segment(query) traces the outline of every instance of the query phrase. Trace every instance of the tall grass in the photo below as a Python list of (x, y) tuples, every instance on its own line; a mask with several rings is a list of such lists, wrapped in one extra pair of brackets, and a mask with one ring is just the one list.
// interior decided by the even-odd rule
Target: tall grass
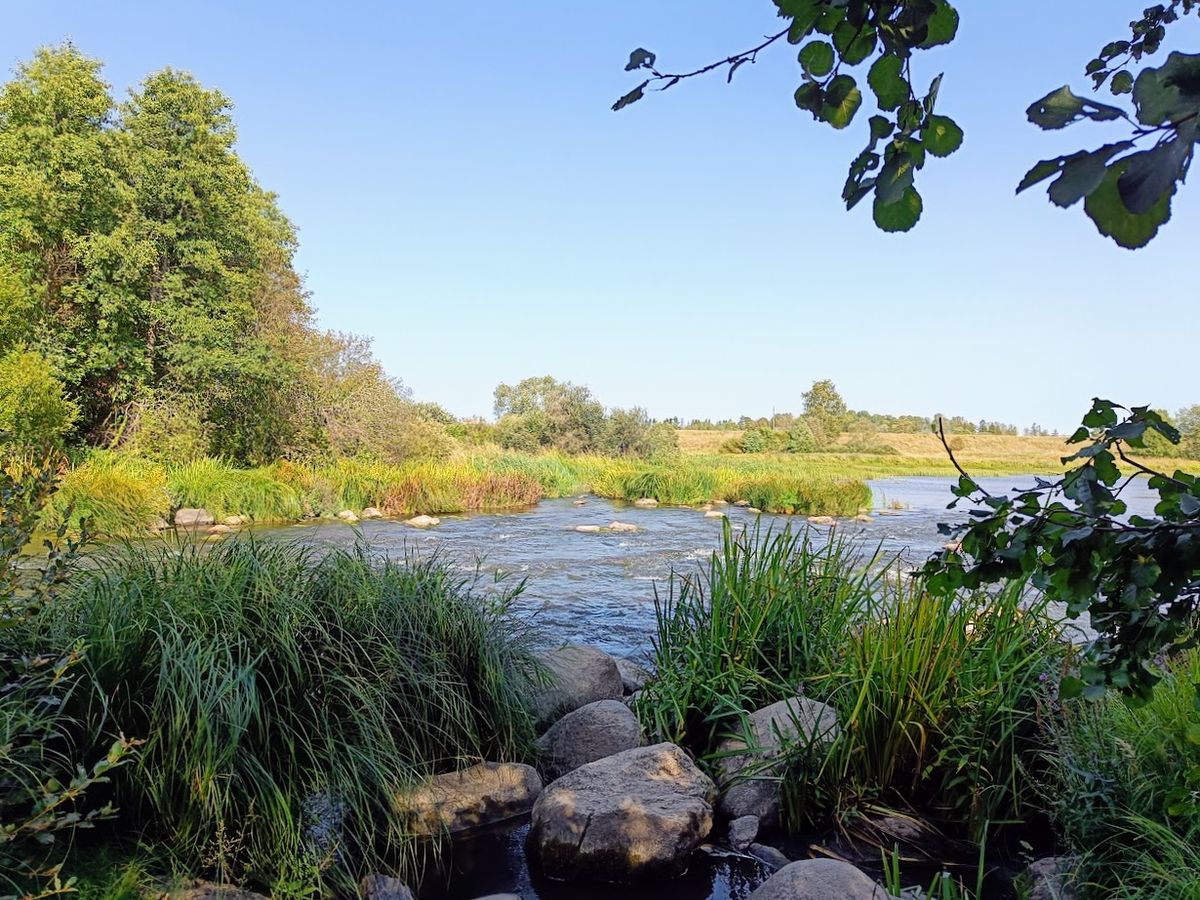
[(646, 728), (657, 737), (681, 742), (711, 763), (720, 738), (737, 733), (743, 713), (801, 692), (837, 708), (842, 732), (828, 749), (815, 755), (799, 747), (784, 785), (785, 804), (793, 827), (827, 824), (861, 808), (882, 804), (918, 810), (925, 816), (982, 839), (985, 823), (1018, 820), (1039, 802), (1032, 770), (1043, 758), (1037, 719), (1046, 679), (1054, 675), (1061, 653), (1055, 626), (1014, 586), (998, 596), (977, 595), (938, 600), (843, 542), (820, 543), (789, 528), (777, 533), (725, 534), (723, 547), (700, 576), (674, 577), (670, 595), (659, 605), (655, 649), (659, 678), (642, 693), (637, 710)]
[(1194, 649), (1169, 664), (1150, 701), (1137, 707), (1114, 695), (1098, 703), (1070, 701), (1063, 704), (1052, 721), (1056, 752), (1051, 758), (1054, 776), (1046, 786), (1056, 820), (1067, 843), (1082, 855), (1081, 880), (1089, 895), (1122, 898), (1194, 898), (1200, 896), (1200, 651)]
[(171, 506), (171, 499), (164, 470), (156, 464), (110, 451), (96, 451), (89, 456), (86, 463), (68, 471), (62, 479), (56, 492), (44, 512), (43, 523), (48, 530), (56, 529), (70, 509), (72, 518), (87, 518), (95, 532), (105, 535), (120, 535), (145, 531), (158, 519), (167, 515)]
[[(479, 759), (520, 759), (528, 753), (534, 732), (527, 696), (536, 674), (527, 649), (527, 633), (506, 612), (519, 587), (489, 594), (436, 559), (374, 560), (364, 548), (318, 557), (296, 545), (244, 539), (213, 546), (131, 546), (105, 557), (42, 620), (40, 639), (55, 647), (78, 639), (89, 646), (86, 664), (94, 689), (77, 714), (97, 741), (116, 730), (147, 739), (137, 764), (116, 785), (125, 821), (166, 844), (185, 869), (285, 892), (292, 882), (358, 875), (381, 858), (403, 857), (412, 846), (393, 798), (417, 777)], [(304, 837), (315, 809), (324, 809), (338, 838), (337, 848), (315, 846)]]

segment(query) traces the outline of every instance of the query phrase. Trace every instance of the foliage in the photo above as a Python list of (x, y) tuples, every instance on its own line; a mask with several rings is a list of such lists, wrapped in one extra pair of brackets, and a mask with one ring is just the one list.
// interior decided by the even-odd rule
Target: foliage
[[(667, 90), (682, 80), (725, 67), (729, 81), (745, 62), (754, 62), (761, 51), (785, 38), (790, 44), (804, 44), (798, 55), (801, 83), (794, 96), (797, 107), (838, 130), (849, 126), (863, 104), (863, 91), (852, 71), (868, 64), (866, 79), (878, 111), (868, 119), (868, 145), (852, 162), (842, 196), (849, 210), (872, 194), (874, 223), (885, 232), (909, 231), (919, 220), (924, 206), (914, 180), (929, 156), (946, 157), (959, 150), (965, 136), (955, 121), (936, 110), (943, 75), (934, 77), (927, 91), (918, 89), (912, 72), (916, 54), (954, 41), (959, 23), (959, 13), (948, 0), (774, 0), (779, 14), (789, 25), (752, 49), (685, 74), (659, 72), (656, 55), (640, 47), (631, 54), (626, 70), (650, 74), (612, 107), (617, 111), (643, 98), (647, 89)], [(1170, 0), (1145, 9), (1141, 18), (1130, 23), (1130, 39), (1111, 42), (1085, 68), (1097, 90), (1107, 82), (1114, 95), (1131, 95), (1135, 112), (1078, 96), (1066, 85), (1035, 102), (1026, 110), (1030, 123), (1054, 131), (1084, 120), (1099, 122), (1123, 121), (1132, 129), (1127, 139), (1037, 163), (1020, 182), (1018, 193), (1051, 178), (1050, 201), (1064, 209), (1084, 200), (1084, 210), (1100, 232), (1126, 248), (1146, 245), (1170, 216), (1172, 197), (1186, 176), (1200, 132), (1200, 56), (1172, 52), (1162, 66), (1144, 68), (1135, 78), (1131, 69), (1159, 50), (1169, 25), (1200, 8), (1196, 0)], [(1144, 139), (1150, 147), (1136, 149)]]
[[(413, 851), (393, 798), (420, 776), (486, 758), (519, 759), (529, 751), (533, 735), (527, 693), (537, 674), (525, 647), (529, 634), (507, 614), (520, 585), (490, 593), (436, 558), (376, 559), (363, 547), (319, 557), (297, 545), (237, 540), (207, 547), (194, 544), (130, 546), (99, 561), (47, 613), (39, 637), (54, 644), (81, 640), (90, 646), (84, 665), (92, 685), (73, 699), (73, 708), (89, 733), (116, 726), (148, 737), (136, 765), (116, 781), (117, 797), (130, 816), (122, 825), (147, 830), (190, 870), (271, 887), (282, 873), (315, 872), (336, 862), (341, 872), (359, 876), (384, 856)], [(333, 836), (322, 843), (313, 832), (313, 808), (321, 807)]]
[[(1168, 475), (1151, 469), (1127, 455), (1126, 448), (1142, 448), (1151, 429), (1176, 444), (1180, 434), (1149, 407), (1126, 409), (1098, 398), (1068, 443), (1084, 445), (1062, 461), (1076, 463), (1062, 478), (1050, 481), (1038, 478), (1033, 487), (1007, 495), (992, 495), (961, 469), (952, 507), (965, 500), (978, 506), (968, 524), (939, 526), (945, 534), (960, 535), (961, 547), (936, 554), (924, 567), (931, 589), (944, 593), (1026, 578), (1075, 618), (1086, 612), (1097, 635), (1079, 675), (1064, 680), (1063, 693), (1101, 697), (1109, 685), (1145, 699), (1159, 677), (1150, 662), (1161, 652), (1172, 652), (1196, 644), (1197, 606), (1200, 601), (1200, 478), (1180, 470)], [(1130, 515), (1122, 494), (1141, 475), (1159, 498), (1152, 516)]]
[(821, 380), (813, 383), (810, 389), (803, 394), (804, 414), (820, 443), (819, 433), (822, 432), (827, 440), (843, 431), (847, 423), (847, 406), (831, 380)]
[(134, 456), (108, 451), (94, 451), (84, 463), (66, 472), (43, 514), (41, 525), (46, 528), (68, 527), (74, 529), (82, 519), (99, 535), (112, 536), (143, 533), (160, 519), (167, 519), (172, 504), (166, 475), (162, 467)]
[(61, 444), (62, 439), (70, 430), (77, 415), (77, 406), (63, 395), (63, 386), (53, 375), (46, 360), (38, 353), (18, 347), (0, 356), (0, 444), (12, 444), (29, 447), (42, 447)]
[(1200, 745), (1200, 653), (1192, 649), (1170, 664), (1146, 705), (1133, 706), (1113, 693), (1094, 703), (1080, 699), (1064, 701), (1050, 720), (1055, 753), (1048, 757), (1052, 767), (1044, 789), (1064, 839), (1082, 858), (1080, 878), (1089, 895), (1108, 897), (1182, 898), (1195, 896), (1200, 887)]
[(0, 472), (0, 890), (36, 890), (39, 897), (71, 892), (75, 878), (62, 878), (62, 864), (51, 860), (61, 838), (70, 839), (76, 830), (90, 828), (117, 812), (110, 802), (89, 808), (86, 801), (97, 786), (108, 783), (111, 771), (127, 763), (138, 742), (120, 735), (87, 767), (83, 762), (90, 749), (75, 743), (76, 724), (63, 709), (79, 685), (79, 670), (84, 660), (84, 645), (70, 640), (40, 653), (27, 653), (21, 639), (47, 607), (55, 604), (76, 561), (80, 545), (66, 537), (64, 529), (45, 542), (46, 558), (34, 564), (23, 554), (53, 488), (54, 467), (43, 460), (21, 478)]
[(1040, 606), (1028, 607), (1019, 584), (995, 596), (976, 594), (941, 600), (892, 577), (897, 574), (843, 541), (818, 542), (809, 534), (786, 529), (778, 533), (755, 531), (737, 539), (727, 530), (723, 546), (702, 574), (674, 576), (668, 598), (656, 604), (658, 620), (654, 651), (659, 678), (644, 689), (636, 709), (650, 734), (679, 742), (710, 762), (719, 739), (740, 732), (742, 714), (800, 693), (838, 708), (841, 733), (827, 752), (791, 747), (793, 764), (783, 783), (792, 826), (819, 826), (880, 802), (896, 804), (983, 836), (988, 822), (1008, 820), (1037, 808), (1039, 801), (1029, 769), (1040, 764), (1042, 745), (1036, 721), (1047, 678), (1064, 652)]

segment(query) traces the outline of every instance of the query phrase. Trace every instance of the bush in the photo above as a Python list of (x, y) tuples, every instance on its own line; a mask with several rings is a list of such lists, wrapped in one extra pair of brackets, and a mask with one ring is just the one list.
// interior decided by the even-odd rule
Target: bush
[(27, 650), (27, 631), (35, 629), (44, 609), (55, 604), (75, 561), (77, 548), (61, 531), (48, 542), (48, 556), (37, 561), (22, 557), (53, 487), (52, 467), (42, 463), (21, 479), (0, 471), (0, 888), (6, 895), (47, 896), (71, 891), (75, 879), (60, 875), (60, 862), (51, 861), (59, 852), (59, 838), (70, 841), (75, 831), (116, 814), (111, 804), (88, 806), (94, 787), (108, 781), (109, 773), (126, 762), (136, 743), (120, 735), (103, 753), (75, 740), (78, 724), (65, 710), (77, 687), (85, 649), (73, 640), (32, 654)]
[(61, 445), (63, 439), (70, 431), (78, 415), (77, 406), (64, 397), (62, 383), (55, 377), (47, 360), (38, 353), (18, 347), (0, 356), (0, 442), (33, 447), (52, 447)]
[(1200, 895), (1200, 739), (1200, 651), (1192, 649), (1171, 663), (1146, 704), (1133, 706), (1115, 694), (1096, 702), (1077, 700), (1063, 702), (1051, 720), (1056, 753), (1050, 757), (1053, 776), (1047, 780), (1046, 793), (1066, 842), (1082, 857), (1081, 878), (1093, 896), (1128, 898), (1190, 898)]
[(193, 395), (173, 394), (147, 395), (133, 405), (117, 442), (121, 449), (129, 454), (166, 465), (181, 465), (209, 455), (213, 425), (204, 420), (204, 413), (199, 398)]
[[(417, 778), (479, 759), (521, 759), (531, 748), (534, 721), (526, 698), (536, 673), (526, 648), (528, 633), (507, 614), (520, 588), (487, 595), (438, 559), (373, 559), (362, 547), (321, 557), (296, 545), (234, 540), (219, 545), (133, 546), (104, 560), (48, 611), (43, 634), (56, 645), (80, 640), (90, 645), (85, 667), (94, 687), (77, 696), (76, 712), (94, 740), (116, 727), (148, 739), (137, 766), (117, 782), (117, 797), (130, 814), (128, 824), (164, 843), (185, 868), (270, 888), (285, 876), (349, 882), (386, 858), (404, 857), (413, 848), (392, 798)], [(325, 809), (338, 840), (336, 849), (312, 836), (314, 809)]]

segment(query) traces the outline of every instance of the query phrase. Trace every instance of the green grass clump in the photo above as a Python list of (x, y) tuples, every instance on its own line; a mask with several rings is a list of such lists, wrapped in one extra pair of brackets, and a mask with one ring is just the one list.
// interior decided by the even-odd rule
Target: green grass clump
[(1193, 649), (1170, 663), (1148, 702), (1138, 707), (1113, 694), (1098, 702), (1075, 700), (1064, 702), (1053, 721), (1055, 754), (1051, 757), (1054, 776), (1047, 785), (1056, 821), (1067, 843), (1081, 856), (1080, 879), (1085, 896), (1162, 900), (1200, 897), (1200, 651)]
[[(40, 638), (53, 647), (82, 640), (93, 688), (76, 714), (99, 743), (117, 732), (146, 739), (136, 763), (114, 783), (124, 823), (165, 846), (184, 869), (287, 892), (295, 883), (361, 874), (383, 858), (403, 858), (412, 846), (393, 798), (416, 778), (480, 759), (521, 759), (529, 753), (534, 732), (528, 697), (536, 673), (527, 648), (528, 633), (506, 613), (519, 588), (486, 595), (438, 559), (375, 560), (363, 549), (319, 556), (296, 545), (243, 539), (215, 545), (139, 546), (108, 554), (42, 617)], [(306, 798), (328, 796), (341, 811), (338, 851), (305, 846)]]
[(644, 690), (637, 712), (654, 736), (680, 742), (711, 764), (719, 740), (741, 733), (743, 714), (801, 692), (837, 708), (842, 733), (828, 750), (814, 757), (799, 747), (784, 786), (784, 798), (793, 827), (821, 826), (867, 806), (881, 803), (922, 810), (926, 816), (981, 839), (987, 822), (1018, 819), (1037, 805), (1036, 784), (1029, 771), (1042, 760), (1037, 717), (1047, 675), (1055, 672), (1062, 654), (1055, 628), (1036, 605), (1028, 606), (1018, 585), (997, 596), (932, 597), (844, 542), (818, 542), (805, 531), (751, 532), (736, 539), (727, 527), (723, 547), (700, 576), (673, 579), (671, 595), (659, 605), (655, 649), (659, 679)]
[(259, 521), (295, 520), (301, 517), (306, 509), (301, 496), (295, 489), (279, 480), (269, 468), (241, 469), (213, 458), (202, 458), (170, 469), (168, 477), (169, 490), (175, 507), (203, 507), (219, 518), (235, 514), (248, 515)]
[(93, 532), (103, 535), (117, 535), (143, 532), (158, 519), (167, 517), (171, 506), (171, 499), (164, 470), (152, 462), (109, 451), (94, 451), (88, 458), (86, 463), (67, 472), (43, 515), (43, 526), (52, 531), (66, 516), (69, 509), (71, 519), (89, 518)]

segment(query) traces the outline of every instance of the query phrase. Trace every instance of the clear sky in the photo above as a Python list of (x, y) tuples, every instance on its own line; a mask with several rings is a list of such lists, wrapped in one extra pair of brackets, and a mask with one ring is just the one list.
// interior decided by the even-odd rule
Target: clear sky
[[(909, 236), (876, 233), (866, 204), (847, 215), (839, 197), (847, 165), (865, 141), (861, 122), (837, 134), (796, 110), (790, 97), (799, 80), (794, 48), (779, 45), (726, 84), (723, 75), (687, 82), (614, 115), (608, 106), (637, 81), (622, 70), (630, 49), (647, 46), (666, 69), (687, 70), (754, 45), (779, 26), (770, 0), (459, 3), (365, 2), (26, 0), (5, 5), (0, 61), (13, 66), (40, 45), (69, 39), (106, 63), (105, 75), (118, 95), (161, 66), (182, 68), (233, 98), (241, 154), (300, 229), (299, 261), (324, 327), (371, 335), (382, 362), (416, 392), (460, 414), (489, 414), (495, 384), (546, 373), (589, 386), (609, 406), (644, 405), (654, 416), (721, 417), (798, 409), (801, 393), (815, 378), (833, 378), (852, 407), (892, 413), (944, 413), (1070, 428), (1095, 394), (1173, 409), (1200, 400), (1196, 272), (1200, 184), (1176, 196), (1174, 218), (1151, 248), (1131, 254), (1099, 236), (1080, 210), (1052, 209), (1042, 192), (1013, 197), (1014, 186), (1032, 162), (1112, 140), (1106, 126), (1089, 123), (1049, 135), (1024, 122), (1026, 105), (1066, 81), (1084, 91), (1083, 66), (1105, 42), (1122, 37), (1144, 0), (961, 0), (962, 26), (955, 44), (920, 56), (915, 70), (922, 82), (945, 70), (940, 106), (966, 129), (964, 149), (920, 173), (925, 218)], [(1170, 46), (1200, 50), (1200, 27), (1178, 24)]]

